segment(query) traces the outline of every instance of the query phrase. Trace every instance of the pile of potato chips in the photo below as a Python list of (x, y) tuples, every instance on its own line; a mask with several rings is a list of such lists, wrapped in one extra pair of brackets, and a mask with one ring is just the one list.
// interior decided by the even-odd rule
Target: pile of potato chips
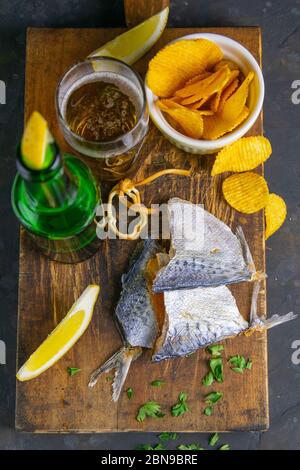
[(249, 115), (249, 109), (246, 104), (249, 92), (249, 86), (254, 77), (254, 73), (250, 72), (245, 78), (235, 62), (223, 59), (223, 54), (218, 45), (208, 39), (197, 39), (195, 40), (182, 40), (171, 44), (162, 49), (150, 62), (147, 77), (147, 83), (150, 89), (160, 98), (156, 103), (166, 115), (170, 125), (180, 132), (195, 139), (215, 140), (232, 131), (244, 121)]
[(273, 193), (270, 194), (267, 183), (264, 177), (256, 173), (249, 171), (254, 169), (268, 159), (273, 151), (269, 140), (262, 136), (256, 136), (254, 137), (245, 137), (224, 148), (217, 154), (215, 162), (212, 169), (212, 176), (220, 174), (224, 172), (237, 172), (226, 178), (223, 182), (222, 188), (224, 197), (230, 206), (240, 212), (250, 214), (265, 208), (266, 231), (265, 236), (267, 240), (274, 232), (278, 230), (285, 220), (287, 211), (285, 202), (281, 197)]

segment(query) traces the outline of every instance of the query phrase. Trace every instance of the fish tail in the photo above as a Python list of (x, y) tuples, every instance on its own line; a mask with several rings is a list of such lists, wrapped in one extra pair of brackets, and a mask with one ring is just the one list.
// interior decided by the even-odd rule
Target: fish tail
[(255, 264), (248, 244), (241, 226), (237, 226), (235, 234), (236, 235), (241, 245), (242, 250), (245, 261), (249, 268), (252, 272), (256, 272)]
[(284, 323), (297, 318), (298, 315), (293, 312), (288, 312), (287, 314), (281, 315), (274, 315), (271, 317), (267, 319), (263, 320), (264, 324), (265, 329), (269, 329), (275, 326), (277, 326)]
[(142, 353), (142, 348), (138, 347), (123, 347), (118, 351), (101, 366), (94, 371), (90, 378), (88, 386), (91, 388), (97, 383), (98, 379), (103, 373), (108, 372), (113, 369), (115, 369), (115, 375), (112, 387), (113, 387), (112, 400), (116, 402), (119, 397), (130, 367), (132, 362)]

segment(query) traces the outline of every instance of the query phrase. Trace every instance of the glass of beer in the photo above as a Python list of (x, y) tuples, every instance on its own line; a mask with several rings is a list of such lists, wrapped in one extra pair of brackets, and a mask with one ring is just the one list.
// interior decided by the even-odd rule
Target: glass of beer
[(107, 57), (99, 57), (97, 58), (90, 58), (74, 65), (67, 71), (58, 84), (56, 96), (56, 106), (60, 127), (67, 142), (74, 149), (77, 154), (95, 159), (97, 172), (101, 180), (120, 180), (137, 170), (139, 153), (148, 129), (149, 117), (146, 104), (146, 97), (143, 83), (140, 77), (131, 67), (119, 60)]

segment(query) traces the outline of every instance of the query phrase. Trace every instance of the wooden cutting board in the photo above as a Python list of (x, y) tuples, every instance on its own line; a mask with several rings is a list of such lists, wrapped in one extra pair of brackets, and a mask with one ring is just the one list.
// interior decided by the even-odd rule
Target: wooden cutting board
[[(100, 251), (91, 259), (78, 265), (63, 265), (49, 260), (32, 247), (25, 232), (21, 229), (20, 250), (18, 347), (17, 360), (18, 368), (53, 329), (88, 283), (99, 283), (102, 288), (101, 297), (96, 306), (92, 323), (84, 335), (67, 355), (54, 366), (39, 377), (27, 383), (17, 383), (16, 414), (16, 428), (23, 431), (40, 432), (170, 431), (214, 431), (265, 430), (268, 426), (267, 341), (266, 333), (256, 333), (250, 337), (241, 337), (225, 341), (225, 357), (241, 354), (252, 359), (254, 369), (241, 375), (233, 373), (225, 365), (225, 382), (211, 389), (222, 391), (225, 397), (216, 405), (214, 414), (207, 418), (203, 413), (203, 396), (209, 391), (201, 386), (201, 381), (208, 369), (206, 352), (200, 351), (190, 357), (150, 364), (150, 353), (146, 352), (132, 365), (124, 389), (132, 387), (136, 395), (129, 401), (124, 391), (117, 405), (111, 401), (111, 385), (104, 376), (92, 390), (87, 385), (91, 372), (123, 344), (113, 321), (114, 308), (119, 297), (121, 274), (126, 270), (129, 257), (135, 247), (135, 242), (115, 240), (102, 242)], [(205, 204), (205, 208), (231, 226), (242, 224), (258, 270), (265, 270), (264, 220), (262, 212), (249, 216), (235, 213), (223, 200), (221, 192), (222, 176), (211, 178), (209, 174), (214, 157), (193, 157), (179, 150), (168, 142), (152, 124), (142, 152), (142, 165), (137, 176), (137, 180), (165, 167), (189, 167), (191, 162), (197, 167), (197, 174), (192, 178), (168, 176), (147, 187), (141, 195), (146, 204), (164, 202), (174, 196)], [(69, 150), (57, 126), (54, 102), (55, 91), (59, 78), (70, 65), (84, 58), (93, 50), (122, 32), (124, 29), (29, 29), (27, 39), (25, 120), (34, 109), (40, 111), (47, 119), (55, 137), (62, 149)], [(222, 34), (237, 40), (250, 50), (257, 60), (261, 62), (261, 38), (259, 28), (211, 28), (167, 29), (152, 50), (133, 67), (141, 73), (145, 73), (149, 59), (166, 43), (181, 36), (197, 32), (210, 32)], [(139, 406), (149, 400), (158, 401), (166, 412), (164, 419), (148, 419), (139, 424), (135, 418)], [(241, 311), (246, 318), (250, 310), (251, 283), (242, 283), (232, 288)], [(187, 392), (190, 412), (176, 419), (168, 411), (182, 391)], [(150, 381), (163, 377), (167, 384), (161, 388), (150, 387)], [(265, 290), (259, 296), (259, 314), (265, 313)], [(69, 366), (82, 368), (82, 372), (70, 378), (66, 370)], [(261, 116), (249, 134), (262, 134)], [(97, 163), (92, 167), (97, 175)], [(104, 196), (108, 189), (103, 186)]]

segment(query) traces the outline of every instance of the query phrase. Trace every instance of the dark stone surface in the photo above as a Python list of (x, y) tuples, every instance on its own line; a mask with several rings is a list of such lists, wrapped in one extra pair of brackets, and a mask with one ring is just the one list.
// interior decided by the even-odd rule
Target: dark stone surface
[[(46, 435), (18, 434), (13, 429), (14, 407), (18, 258), (18, 226), (10, 207), (10, 189), (15, 172), (14, 153), (22, 129), (25, 49), (25, 30), (27, 26), (52, 27), (99, 27), (120, 26), (124, 24), (122, 1), (116, 0), (54, 0), (0, 0), (0, 79), (5, 81), (7, 86), (7, 105), (0, 105), (0, 267), (0, 337), (7, 345), (7, 365), (0, 365), (0, 449), (131, 449), (140, 443), (155, 443), (156, 437), (150, 434)], [(288, 203), (288, 218), (283, 228), (267, 242), (268, 306), (269, 315), (274, 313), (299, 312), (300, 262), (300, 240), (299, 236), (300, 208), (299, 162), (300, 136), (300, 105), (293, 105), (291, 101), (291, 85), (294, 80), (300, 80), (300, 0), (254, 1), (245, 0), (225, 1), (173, 0), (169, 22), (169, 26), (231, 26), (260, 25), (263, 31), (263, 59), (266, 84), (265, 115), (265, 134), (272, 140), (273, 156), (266, 166), (266, 175), (271, 191), (281, 194)], [(300, 338), (300, 319), (269, 332), (269, 368), (271, 425), (269, 431), (264, 433), (239, 433), (222, 435), (222, 442), (229, 442), (233, 449), (300, 449), (300, 365), (293, 365), (291, 343)], [(180, 435), (180, 442), (200, 442), (205, 446), (208, 436), (203, 435)]]

